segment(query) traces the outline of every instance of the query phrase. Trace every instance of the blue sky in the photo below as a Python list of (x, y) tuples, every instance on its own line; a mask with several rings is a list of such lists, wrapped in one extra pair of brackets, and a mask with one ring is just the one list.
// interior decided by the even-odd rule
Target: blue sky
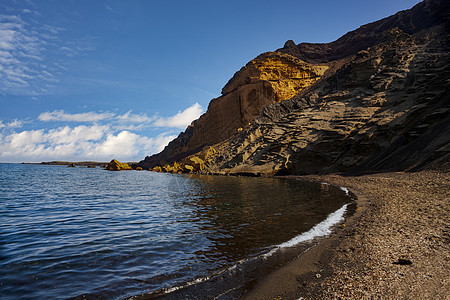
[(205, 111), (210, 100), (219, 96), (222, 88), (235, 72), (260, 53), (280, 49), (289, 38), (297, 42), (329, 42), (358, 27), (411, 7), (420, 1), (407, 0), (353, 1), (262, 1), (202, 1), (72, 0), (25, 0), (21, 1), (1, 0), (0, 6), (0, 162), (36, 162), (54, 160), (80, 161), (85, 160), (109, 161), (113, 158), (125, 161), (137, 161), (159, 151)]

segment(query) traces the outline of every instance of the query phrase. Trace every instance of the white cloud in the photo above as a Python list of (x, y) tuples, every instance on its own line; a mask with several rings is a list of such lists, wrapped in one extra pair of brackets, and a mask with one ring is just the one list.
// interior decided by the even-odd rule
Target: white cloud
[(76, 126), (67, 125), (56, 128), (16, 131), (29, 121), (23, 121), (16, 119), (7, 123), (0, 119), (0, 161), (16, 162), (25, 161), (36, 161), (61, 160), (74, 161), (87, 160), (108, 161), (114, 158), (125, 161), (138, 161), (146, 156), (162, 151), (167, 144), (177, 137), (166, 131), (154, 137), (147, 137), (132, 131), (136, 131), (151, 127), (186, 128), (193, 120), (198, 118), (203, 111), (202, 107), (197, 103), (171, 117), (165, 118), (150, 117), (144, 113), (134, 113), (130, 111), (123, 114), (118, 114), (110, 112), (88, 112), (72, 114), (61, 110), (41, 113), (37, 119), (43, 122), (72, 122), (87, 123)]
[(53, 121), (58, 122), (96, 122), (107, 121), (115, 126), (114, 129), (131, 130), (141, 130), (150, 127), (164, 127), (181, 129), (185, 129), (193, 120), (198, 119), (203, 112), (203, 108), (200, 104), (196, 103), (195, 104), (181, 112), (179, 112), (175, 115), (167, 118), (153, 116), (149, 117), (146, 113), (133, 113), (129, 111), (123, 114), (119, 115), (109, 112), (89, 112), (72, 114), (68, 113), (63, 110), (56, 110), (49, 112), (43, 112), (38, 116), (38, 120), (45, 122)]
[(10, 129), (19, 128), (23, 126), (23, 121), (16, 119), (8, 123), (4, 124), (2, 120), (0, 120), (0, 129), (6, 128)]
[(174, 128), (185, 129), (193, 121), (199, 118), (204, 111), (203, 107), (197, 103), (189, 107), (185, 111), (179, 112), (175, 115), (171, 117), (165, 118), (158, 118), (153, 124), (154, 126), (161, 127), (170, 127)]
[(153, 121), (157, 118), (155, 117), (148, 117), (145, 113), (139, 114), (132, 114), (131, 110), (130, 112), (129, 110), (128, 112), (122, 115), (117, 116), (116, 118), (119, 122), (124, 123), (148, 123)]
[(48, 141), (53, 144), (70, 144), (74, 142), (85, 141), (97, 141), (101, 139), (109, 130), (109, 126), (97, 126), (99, 125), (87, 126), (82, 125), (74, 128), (71, 128), (67, 126), (49, 130), (46, 136)]
[(111, 157), (117, 157), (121, 156), (128, 157), (140, 157), (141, 160), (144, 156), (139, 156), (140, 153), (155, 153), (160, 151), (176, 136), (165, 135), (163, 134), (155, 138), (144, 137), (128, 131), (122, 131), (116, 135), (112, 134), (108, 134), (105, 140), (97, 145), (95, 149), (95, 152), (102, 156)]
[(45, 31), (51, 32), (50, 33), (55, 35), (61, 32), (65, 31), (65, 29), (60, 27), (55, 26), (46, 24), (42, 24), (44, 25), (41, 25), (41, 29), (43, 29)]
[(0, 87), (0, 92), (14, 94), (21, 94), (20, 91), (30, 94), (38, 87), (30, 83), (37, 78), (45, 82), (49, 79), (54, 79), (52, 74), (48, 73), (44, 74), (41, 71), (45, 69), (45, 65), (42, 64), (42, 52), (45, 47), (45, 41), (35, 34), (20, 17), (16, 16), (0, 15)]
[[(116, 115), (115, 113), (107, 112), (88, 112), (75, 114), (67, 113), (63, 110), (56, 110), (51, 112), (44, 112), (39, 115), (38, 119), (45, 122), (49, 121), (66, 122), (90, 122), (109, 121), (113, 123), (117, 123), (116, 128), (125, 128), (140, 129), (144, 128), (144, 125), (149, 124), (157, 118), (154, 116), (149, 118), (145, 113), (137, 114), (133, 114), (131, 110), (121, 115)], [(138, 124), (140, 125), (133, 125)]]
[[(66, 126), (48, 130), (33, 130), (9, 133), (10, 134), (0, 133), (0, 161), (18, 162), (23, 161), (33, 161), (38, 162), (52, 160), (61, 160), (76, 161), (87, 160), (108, 161), (114, 158), (124, 161), (137, 161), (150, 154), (156, 153), (162, 150), (175, 136), (164, 133), (154, 138), (145, 137), (128, 131), (116, 131), (107, 125), (103, 126), (95, 125), (89, 126), (81, 125), (73, 128)], [(0, 120), (0, 128), (5, 126)]]
[(106, 112), (104, 113), (89, 112), (76, 114), (65, 113), (63, 110), (54, 110), (56, 111), (42, 113), (37, 117), (41, 121), (54, 121), (77, 122), (96, 122), (112, 118), (116, 114)]
[(13, 122), (7, 123), (7, 125), (6, 126), (10, 128), (19, 128), (23, 126), (23, 122), (20, 120), (14, 119), (16, 120), (11, 121)]
[[(66, 67), (58, 68), (68, 62), (68, 58), (93, 49), (91, 45), (81, 40), (71, 40), (63, 39), (61, 34), (65, 29), (57, 26), (45, 24), (37, 20), (36, 17), (40, 13), (25, 8), (22, 12), (16, 11), (17, 15), (9, 14), (0, 14), (0, 94), (9, 95), (33, 96), (46, 94), (60, 81), (61, 71), (67, 71)], [(69, 43), (77, 46), (71, 48)], [(65, 57), (60, 56), (65, 53)]]

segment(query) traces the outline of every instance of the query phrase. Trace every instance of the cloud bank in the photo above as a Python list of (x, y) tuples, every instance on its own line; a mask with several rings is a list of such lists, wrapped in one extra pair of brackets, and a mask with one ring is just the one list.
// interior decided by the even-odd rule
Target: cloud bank
[(29, 96), (38, 96), (49, 94), (61, 81), (61, 75), (69, 71), (64, 65), (68, 64), (69, 59), (94, 50), (92, 45), (82, 39), (73, 37), (70, 41), (65, 37), (66, 29), (53, 25), (45, 24), (49, 21), (44, 19), (38, 11), (27, 9), (5, 9), (0, 3), (0, 95)]
[(181, 112), (179, 112), (175, 115), (171, 117), (165, 118), (158, 118), (154, 123), (155, 126), (160, 127), (170, 127), (182, 129), (186, 128), (192, 121), (198, 119), (203, 112), (203, 107), (196, 102), (194, 105)]
[(155, 137), (150, 138), (133, 133), (129, 131), (121, 131), (116, 133), (111, 127), (95, 125), (91, 126), (80, 125), (73, 128), (66, 126), (48, 130), (43, 129), (37, 130), (23, 131), (5, 135), (0, 133), (0, 160), (7, 162), (18, 162), (23, 161), (34, 162), (60, 160), (75, 161), (91, 160), (100, 161), (108, 161), (114, 158), (125, 161), (134, 161), (142, 159), (147, 155), (159, 152), (176, 136), (163, 133)]
[(85, 113), (73, 114), (66, 113), (62, 110), (56, 110), (52, 112), (46, 112), (42, 113), (37, 117), (41, 121), (54, 121), (77, 122), (96, 122), (110, 118), (115, 115), (111, 113), (101, 113), (89, 112)]
[(57, 110), (50, 112), (43, 112), (38, 116), (38, 120), (45, 122), (53, 121), (56, 122), (93, 122), (108, 121), (120, 124), (146, 124), (152, 127), (161, 127), (181, 129), (185, 129), (194, 120), (198, 119), (204, 111), (203, 107), (198, 102), (183, 111), (179, 111), (176, 115), (164, 118), (164, 117), (151, 116), (150, 118), (146, 113), (134, 114), (130, 111), (121, 115), (109, 112), (103, 112), (99, 113), (95, 112), (89, 112), (73, 114), (67, 113), (63, 110)]
[[(143, 113), (137, 114), (130, 111), (123, 114), (118, 114), (110, 112), (88, 112), (71, 114), (61, 110), (41, 113), (37, 119), (41, 125), (51, 124), (70, 123), (52, 128), (15, 131), (23, 126), (23, 121), (17, 120), (5, 123), (0, 119), (0, 161), (7, 162), (35, 162), (59, 160), (74, 161), (92, 160), (97, 161), (108, 161), (114, 158), (124, 161), (138, 161), (149, 155), (160, 152), (172, 140), (177, 136), (172, 129), (185, 128), (203, 112), (203, 108), (197, 103), (191, 106), (175, 115), (164, 118), (155, 116), (150, 117)], [(154, 129), (163, 127), (164, 131), (153, 137), (148, 137), (140, 133), (131, 131), (141, 131), (145, 128)], [(73, 126), (73, 123), (86, 123)]]
[(20, 16), (0, 14), (0, 93), (4, 94), (19, 95), (37, 95), (46, 92), (46, 89), (58, 81), (54, 74), (54, 70), (47, 64), (45, 55), (46, 49), (57, 40), (48, 37), (48, 33), (53, 34), (51, 25), (46, 28), (39, 28), (39, 33), (31, 26), (24, 21)]

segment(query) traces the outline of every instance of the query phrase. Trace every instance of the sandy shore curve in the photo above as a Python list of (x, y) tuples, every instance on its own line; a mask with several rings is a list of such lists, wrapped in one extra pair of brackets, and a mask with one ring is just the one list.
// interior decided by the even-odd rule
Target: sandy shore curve
[(297, 176), (298, 179), (324, 182), (348, 188), (358, 197), (358, 205), (356, 213), (350, 217), (330, 236), (294, 260), (264, 277), (242, 298), (247, 299), (450, 299), (450, 196), (450, 173), (439, 171), (423, 171), (414, 173), (383, 173), (359, 176), (323, 175)]

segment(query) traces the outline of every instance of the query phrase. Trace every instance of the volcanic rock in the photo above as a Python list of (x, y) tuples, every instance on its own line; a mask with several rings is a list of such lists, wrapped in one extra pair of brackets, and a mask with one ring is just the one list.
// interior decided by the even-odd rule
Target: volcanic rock
[(121, 163), (118, 161), (114, 159), (107, 165), (106, 170), (114, 171), (131, 170), (133, 169), (126, 163)]
[(236, 73), (223, 89), (221, 97), (212, 100), (206, 113), (160, 153), (146, 159), (138, 164), (149, 167), (164, 166), (180, 166), (194, 156), (202, 157), (205, 149), (214, 148), (214, 152), (198, 171), (206, 173), (267, 175), (286, 174), (420, 170), (430, 168), (448, 168), (450, 159), (450, 94), (449, 3), (443, 0), (425, 0), (409, 10), (359, 28), (328, 44), (296, 44), (289, 40), (282, 49), (260, 55)]
[(144, 168), (154, 168), (157, 164), (161, 166), (176, 161), (201, 150), (206, 146), (221, 142), (240, 131), (254, 120), (260, 114), (261, 110), (269, 104), (287, 99), (295, 95), (300, 91), (317, 81), (324, 73), (327, 67), (320, 65), (312, 65), (286, 54), (275, 52), (269, 52), (261, 55), (251, 61), (239, 71), (234, 76), (223, 88), (221, 97), (211, 100), (207, 112), (194, 122), (159, 154), (149, 157), (138, 164)]

